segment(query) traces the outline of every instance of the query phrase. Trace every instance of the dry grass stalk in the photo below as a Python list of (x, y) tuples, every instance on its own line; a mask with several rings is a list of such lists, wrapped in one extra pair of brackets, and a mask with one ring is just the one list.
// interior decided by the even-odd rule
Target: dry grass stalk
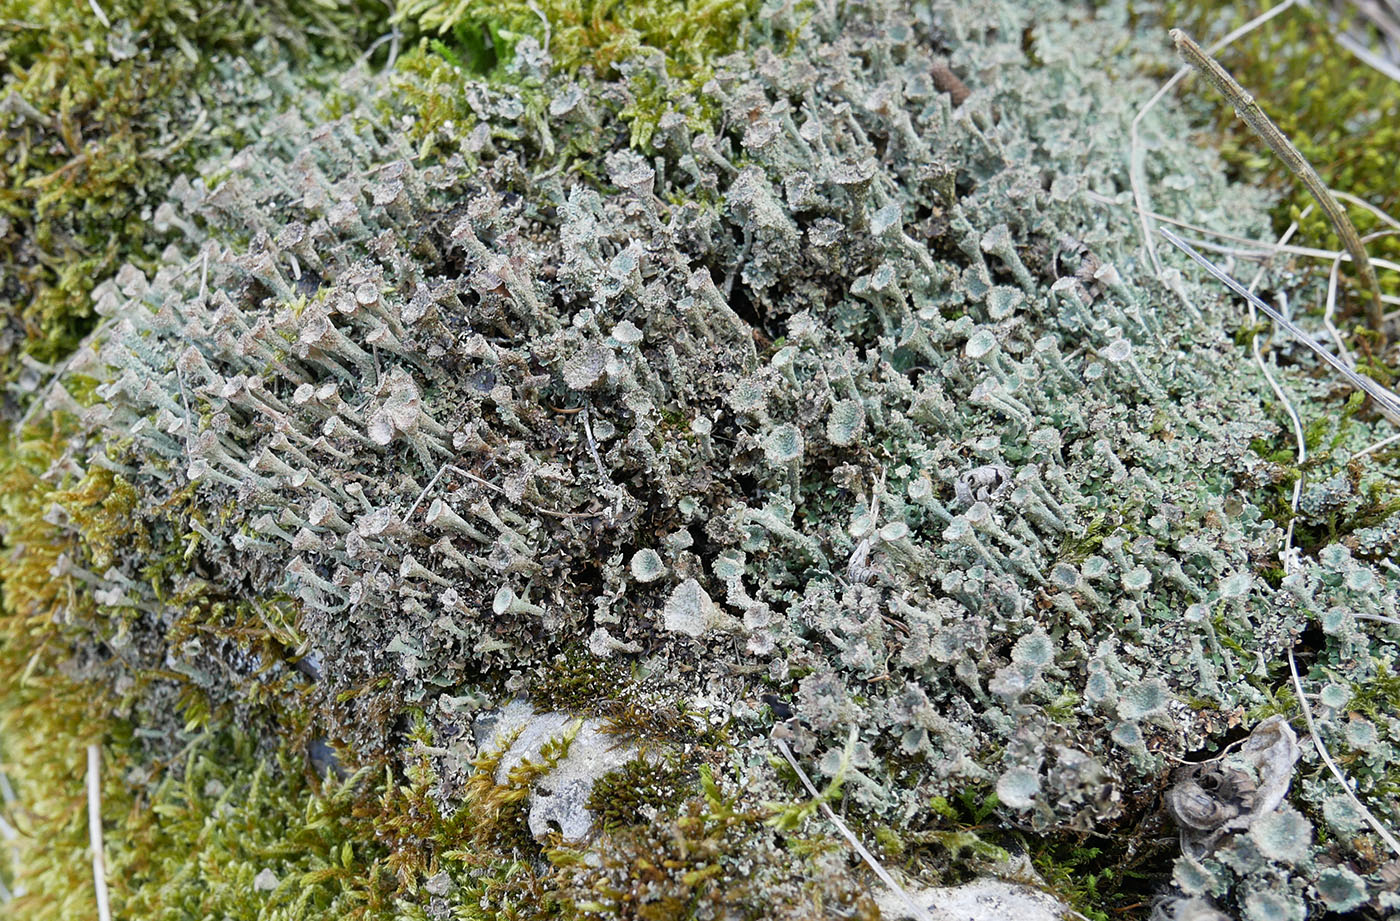
[(1358, 373), (1324, 347), (1319, 342), (1274, 308), (1263, 301), (1176, 235), (1165, 228), (1159, 228), (1159, 233), (1214, 277), (1286, 330), (1331, 366), (1353, 386), (1370, 396), (1380, 412), (1393, 422), (1400, 423), (1400, 397), (1370, 378)]
[(92, 855), (93, 877), (99, 921), (111, 921), (106, 872), (101, 813), (100, 746), (93, 744), (87, 747), (87, 774), (86, 778), (89, 834)]
[(1180, 29), (1174, 29), (1169, 33), (1183, 57), (1214, 86), (1231, 104), (1241, 119), (1265, 142), (1312, 194), (1337, 232), (1371, 294), (1368, 315), (1369, 326), (1384, 340), (1384, 313), (1379, 285), (1365, 248), (1347, 213), (1325, 185), (1313, 167), (1223, 66)]

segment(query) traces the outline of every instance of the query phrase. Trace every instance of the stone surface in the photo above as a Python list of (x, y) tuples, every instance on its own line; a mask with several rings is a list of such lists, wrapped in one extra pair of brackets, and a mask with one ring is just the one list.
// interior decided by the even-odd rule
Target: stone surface
[(921, 920), (898, 894), (887, 891), (878, 898), (882, 918), (901, 921), (1062, 921), (1069, 908), (1048, 894), (1033, 887), (985, 877), (959, 887), (938, 887), (907, 891), (915, 903), (927, 912)]
[(537, 713), (526, 701), (513, 701), (496, 714), (483, 750), (494, 751), (508, 745), (496, 768), (494, 779), (499, 786), (507, 784), (512, 770), (527, 761), (537, 765), (547, 760), (543, 750), (548, 743), (569, 740), (567, 754), (546, 773), (535, 780), (530, 795), (528, 823), (531, 834), (541, 841), (556, 828), (567, 841), (582, 841), (593, 831), (594, 818), (587, 805), (594, 783), (602, 776), (621, 767), (639, 754), (636, 745), (603, 732), (603, 722), (560, 712)]

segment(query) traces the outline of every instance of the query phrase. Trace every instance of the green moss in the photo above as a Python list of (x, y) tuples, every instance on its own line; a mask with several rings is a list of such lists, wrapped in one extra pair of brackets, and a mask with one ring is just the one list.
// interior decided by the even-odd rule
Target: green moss
[(0, 125), (0, 260), (8, 265), (0, 297), (7, 304), (0, 336), (0, 372), (11, 377), (18, 351), (48, 363), (65, 356), (94, 324), (90, 296), (93, 285), (127, 261), (148, 268), (165, 242), (150, 226), (151, 210), (176, 176), (191, 171), (203, 156), (243, 144), (252, 137), (254, 115), (291, 86), (280, 70), (288, 63), (306, 65), (323, 57), (345, 59), (382, 25), (383, 9), (368, 0), (281, 0), (270, 4), (233, 0), (105, 0), (100, 4), (66, 0), (0, 0), (0, 57), (6, 64), (0, 87), (8, 111)]
[(1078, 564), (1097, 551), (1105, 539), (1117, 525), (1111, 522), (1106, 514), (1098, 514), (1084, 528), (1082, 536), (1066, 537), (1062, 543), (1057, 557), (1059, 561)]
[(1059, 835), (1023, 838), (1023, 844), (1047, 889), (1084, 916), (1100, 921), (1125, 918), (1147, 918), (1153, 899), (1170, 876), (1172, 862), (1180, 852), (1171, 838), (1163, 840), (1154, 834), (1150, 810), (1124, 840), (1116, 837)]
[[(707, 764), (699, 768), (699, 787), (681, 803), (672, 818), (623, 827), (605, 835), (585, 849), (555, 848), (548, 853), (553, 866), (555, 891), (568, 917), (649, 921), (719, 917), (791, 919), (820, 916), (871, 919), (879, 917), (872, 900), (840, 874), (814, 872), (808, 858), (829, 851), (830, 838), (823, 838), (824, 847), (799, 855), (789, 836), (784, 857), (775, 852), (770, 809), (744, 809), (733, 795), (724, 791)], [(784, 860), (800, 863), (781, 876), (771, 878)]]
[(1050, 888), (1067, 901), (1080, 913), (1094, 921), (1108, 921), (1112, 916), (1097, 906), (1104, 903), (1105, 893), (1112, 890), (1116, 873), (1112, 866), (1098, 867), (1105, 850), (1099, 847), (1077, 845), (1058, 849), (1045, 848), (1034, 855), (1033, 865)]
[[(6, 513), (27, 512), (11, 523), (0, 563), (0, 584), (4, 590), (0, 637), (0, 767), (18, 795), (17, 803), (6, 805), (5, 819), (19, 831), (16, 863), (4, 870), (10, 889), (25, 894), (0, 906), (0, 917), (44, 921), (97, 915), (88, 860), (84, 789), (84, 747), (100, 738), (107, 725), (105, 701), (88, 688), (63, 676), (59, 667), (67, 651), (54, 640), (53, 623), (67, 611), (70, 600), (59, 581), (49, 577), (47, 569), (70, 544), (60, 536), (56, 541), (40, 514), (51, 489), (7, 451), (0, 459), (5, 463), (3, 501)], [(32, 442), (20, 447), (24, 453), (44, 456), (46, 446)]]
[[(8, 883), (25, 894), (0, 907), (0, 916), (45, 921), (96, 916), (85, 814), (85, 748), (101, 742), (104, 765), (103, 810), (109, 824), (107, 855), (114, 908), (122, 918), (171, 918), (178, 909), (192, 916), (302, 918), (327, 910), (348, 917), (374, 902), (378, 877), (352, 855), (375, 853), (375, 830), (349, 812), (351, 784), (322, 791), (299, 752), (305, 735), (304, 681), (288, 669), (272, 674), (269, 666), (286, 660), (295, 635), (285, 603), (222, 598), (173, 559), (183, 555), (162, 526), (139, 512), (131, 486), (109, 470), (95, 466), (76, 480), (53, 465), (68, 434), (58, 417), (0, 451), (3, 609), (0, 619), (0, 727), (5, 773), (18, 795), (6, 818), (20, 831), (17, 865)], [(82, 580), (60, 574), (60, 560), (98, 571), (134, 551), (150, 561), (146, 574), (165, 608), (164, 648), (236, 646), (264, 665), (241, 676), (236, 694), (216, 693), (192, 679), (200, 670), (176, 653), (167, 669), (165, 655), (100, 654), (143, 627), (137, 609), (99, 604)], [(175, 732), (228, 724), (236, 709), (247, 726), (274, 725), (269, 737), (282, 739), (277, 753), (259, 752), (252, 737), (208, 730), (189, 736), (178, 765), (142, 742), (160, 723), (143, 710), (172, 703)], [(286, 883), (273, 893), (257, 892), (251, 881), (265, 867)], [(154, 688), (174, 683), (175, 695), (156, 694)], [(121, 718), (135, 703), (139, 717)]]
[(931, 797), (928, 809), (903, 828), (876, 829), (876, 836), (884, 838), (883, 846), (888, 854), (938, 878), (946, 885), (959, 884), (1009, 859), (1010, 854), (1000, 841), (991, 822), (1001, 805), (996, 793), (988, 787), (973, 785), (944, 796)]
[(489, 75), (494, 82), (512, 86), (528, 120), (543, 131), (548, 155), (573, 164), (573, 153), (590, 153), (599, 148), (598, 123), (583, 131), (576, 124), (556, 139), (550, 130), (549, 97), (528, 74), (518, 73), (510, 66), (517, 44), (528, 35), (545, 47), (556, 70), (573, 75), (586, 68), (602, 79), (627, 71), (627, 97), (614, 114), (628, 125), (633, 146), (647, 147), (663, 115), (677, 110), (695, 127), (713, 122), (719, 115), (712, 100), (699, 101), (699, 90), (714, 73), (717, 59), (746, 45), (758, 0), (649, 0), (645, 3), (616, 3), (609, 0), (510, 0), (500, 3), (417, 0), (399, 7), (396, 20), (440, 33), (441, 38), (426, 40), (400, 61), (400, 70), (411, 77), (399, 86), (399, 98), (414, 115), (414, 133), (423, 140), (423, 153), (433, 150), (439, 132), (461, 139), (478, 121), (460, 89), (463, 77)]
[(71, 617), (67, 587), (51, 574), (61, 555), (77, 553), (77, 536), (44, 519), (61, 484), (44, 475), (62, 452), (64, 433), (56, 424), (44, 432), (36, 427), (27, 438), (16, 443), (7, 442), (0, 454), (0, 516), (4, 523), (4, 552), (0, 557), (0, 588), (3, 592), (4, 623), (7, 649), (22, 647), (39, 648), (43, 643), (32, 638), (47, 635), (50, 625)]
[(538, 709), (585, 713), (601, 712), (611, 708), (625, 694), (631, 674), (626, 663), (592, 656), (582, 649), (574, 649), (557, 655), (549, 660), (539, 681), (532, 688), (532, 699)]
[(517, 42), (524, 36), (535, 36), (561, 68), (571, 73), (586, 65), (603, 77), (621, 63), (649, 49), (663, 52), (669, 73), (686, 79), (708, 70), (714, 59), (741, 46), (744, 28), (758, 7), (754, 0), (650, 0), (644, 3), (620, 3), (613, 0), (561, 0), (485, 2), (478, 0), (413, 0), (399, 7), (397, 21), (414, 23), (452, 38), (433, 46), (454, 64), (484, 72), (509, 59)]
[(577, 647), (551, 657), (531, 683), (530, 701), (539, 711), (561, 711), (603, 720), (602, 731), (615, 736), (680, 743), (697, 741), (703, 736), (711, 743), (718, 742), (723, 735), (723, 727), (697, 726), (684, 700), (674, 700), (649, 690), (644, 680), (635, 673), (633, 664), (624, 659), (601, 659)]
[(356, 812), (357, 791), (365, 777), (319, 783), (304, 760), (283, 750), (271, 756), (260, 753), (253, 739), (234, 733), (203, 734), (191, 742), (187, 762), (155, 787), (146, 803), (135, 797), (117, 835), (111, 836), (108, 852), (115, 915), (122, 918), (225, 917), (280, 919), (382, 916), (395, 882), (387, 870), (391, 853), (377, 837), (373, 825)]
[(618, 769), (603, 776), (595, 782), (588, 804), (603, 829), (612, 831), (623, 827), (644, 824), (657, 815), (663, 819), (674, 814), (680, 803), (693, 787), (694, 779), (690, 777), (676, 758), (651, 758), (639, 756)]

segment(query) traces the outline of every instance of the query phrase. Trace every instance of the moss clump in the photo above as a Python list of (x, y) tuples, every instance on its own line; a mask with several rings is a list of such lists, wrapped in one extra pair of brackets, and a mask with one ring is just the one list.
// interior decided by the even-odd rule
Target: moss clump
[(162, 194), (204, 157), (240, 146), (256, 133), (259, 112), (280, 108), (292, 88), (287, 67), (315, 71), (318, 61), (346, 59), (382, 26), (382, 8), (369, 0), (280, 0), (271, 4), (232, 0), (122, 0), (93, 5), (79, 0), (0, 0), (0, 58), (6, 65), (0, 87), (0, 261), (7, 267), (0, 279), (0, 379), (13, 379), (19, 352), (47, 364), (63, 357), (93, 325), (92, 287), (127, 262), (151, 266), (161, 245), (152, 223), (152, 191)]
[(573, 72), (587, 65), (604, 77), (620, 64), (647, 51), (663, 53), (670, 74), (685, 79), (710, 70), (715, 59), (738, 48), (758, 4), (753, 0), (651, 0), (641, 3), (619, 3), (612, 0), (544, 0), (540, 2), (465, 0), (413, 0), (400, 6), (396, 18), (451, 37), (451, 44), (438, 43), (434, 46), (455, 62), (482, 73), (508, 60), (522, 37), (534, 36), (562, 69)]
[(557, 894), (575, 917), (590, 919), (636, 919), (640, 921), (711, 918), (795, 919), (814, 916), (874, 919), (879, 915), (869, 895), (854, 882), (840, 849), (822, 848), (824, 856), (809, 864), (773, 830), (771, 809), (742, 809), (736, 796), (723, 790), (708, 764), (699, 769), (699, 788), (673, 811), (648, 822), (617, 828), (582, 851), (558, 847), (550, 852)]
[(672, 813), (692, 788), (694, 782), (675, 758), (639, 756), (617, 770), (605, 775), (595, 783), (588, 802), (588, 809), (596, 815), (599, 826), (609, 831), (625, 827), (646, 824)]
[(471, 823), (467, 839), (479, 848), (513, 854), (528, 853), (536, 849), (531, 838), (526, 819), (526, 808), (532, 783), (552, 769), (566, 756), (580, 724), (576, 721), (564, 736), (549, 740), (541, 749), (539, 762), (533, 762), (527, 758), (507, 770), (504, 783), (497, 782), (497, 774), (502, 761), (513, 739), (506, 739), (497, 750), (484, 754), (473, 763), (474, 771), (466, 782), (464, 796), (467, 806), (459, 815)]
[(536, 706), (543, 709), (602, 715), (623, 706), (625, 697), (631, 695), (630, 666), (626, 663), (597, 658), (580, 649), (573, 649), (557, 655), (545, 664), (538, 679), (532, 683), (531, 697)]
[(389, 861), (395, 856), (377, 839), (376, 828), (354, 805), (365, 795), (363, 777), (318, 782), (304, 759), (286, 750), (264, 754), (254, 739), (235, 733), (202, 734), (190, 741), (188, 758), (149, 791), (107, 804), (104, 811), (109, 817), (125, 806), (127, 810), (107, 848), (115, 916), (134, 919), (162, 919), (178, 916), (276, 919), (389, 917), (390, 897), (398, 886)]
[(55, 641), (56, 624), (65, 619), (74, 600), (63, 583), (49, 574), (61, 555), (70, 551), (76, 542), (43, 519), (55, 487), (39, 476), (61, 449), (62, 435), (52, 429), (46, 437), (35, 436), (0, 453), (0, 504), (5, 519), (4, 552), (0, 554), (0, 586), (3, 590), (0, 647), (0, 748), (4, 775), (23, 799), (7, 808), (6, 819), (23, 835), (17, 865), (4, 868), (5, 881), (13, 892), (23, 888), (27, 894), (9, 904), (15, 916), (47, 921), (68, 913), (93, 912), (90, 877), (85, 880), (83, 849), (86, 841), (82, 810), (84, 747), (103, 733), (105, 701), (59, 673), (60, 665), (69, 659), (69, 650)]

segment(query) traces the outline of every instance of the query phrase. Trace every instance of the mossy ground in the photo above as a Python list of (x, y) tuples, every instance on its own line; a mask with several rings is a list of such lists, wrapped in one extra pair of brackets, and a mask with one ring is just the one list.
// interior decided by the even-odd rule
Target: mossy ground
[(281, 107), (290, 93), (332, 86), (334, 76), (296, 88), (287, 70), (314, 72), (332, 63), (342, 65), (385, 27), (387, 11), (371, 0), (253, 3), (246, 0), (137, 0), (88, 4), (74, 0), (6, 0), (0, 7), (0, 99), (5, 99), (0, 130), (0, 264), (0, 379), (10, 383), (19, 373), (21, 353), (45, 366), (63, 359), (93, 326), (92, 285), (129, 262), (148, 269), (160, 249), (151, 214), (175, 177), (193, 172), (204, 157), (237, 149), (257, 133), (260, 112)]
[[(1353, 195), (1393, 218), (1400, 212), (1400, 185), (1394, 179), (1400, 171), (1400, 83), (1362, 62), (1338, 40), (1338, 34), (1365, 20), (1350, 4), (1298, 4), (1219, 51), (1219, 58), (1313, 166), (1329, 188)], [(1268, 184), (1282, 193), (1273, 214), (1278, 234), (1297, 221), (1296, 245), (1336, 251), (1341, 248), (1336, 232), (1303, 186), (1223, 102), (1202, 86), (1184, 91), (1203, 95), (1216, 105), (1216, 125), (1222, 154), (1241, 180)], [(1383, 383), (1392, 384), (1400, 367), (1400, 351), (1377, 352), (1362, 306), (1366, 296), (1345, 263), (1342, 272), (1344, 291), (1338, 298), (1342, 329), (1361, 366)], [(1170, 2), (1161, 20), (1213, 41), (1277, 4), (1247, 4), (1217, 0)], [(1364, 238), (1370, 257), (1400, 261), (1400, 236), (1388, 232), (1395, 228), (1369, 209), (1347, 203), (1347, 212)], [(1384, 272), (1378, 277), (1385, 295), (1400, 295), (1400, 273)], [(1328, 273), (1328, 262), (1309, 260), (1298, 264), (1305, 272)]]

